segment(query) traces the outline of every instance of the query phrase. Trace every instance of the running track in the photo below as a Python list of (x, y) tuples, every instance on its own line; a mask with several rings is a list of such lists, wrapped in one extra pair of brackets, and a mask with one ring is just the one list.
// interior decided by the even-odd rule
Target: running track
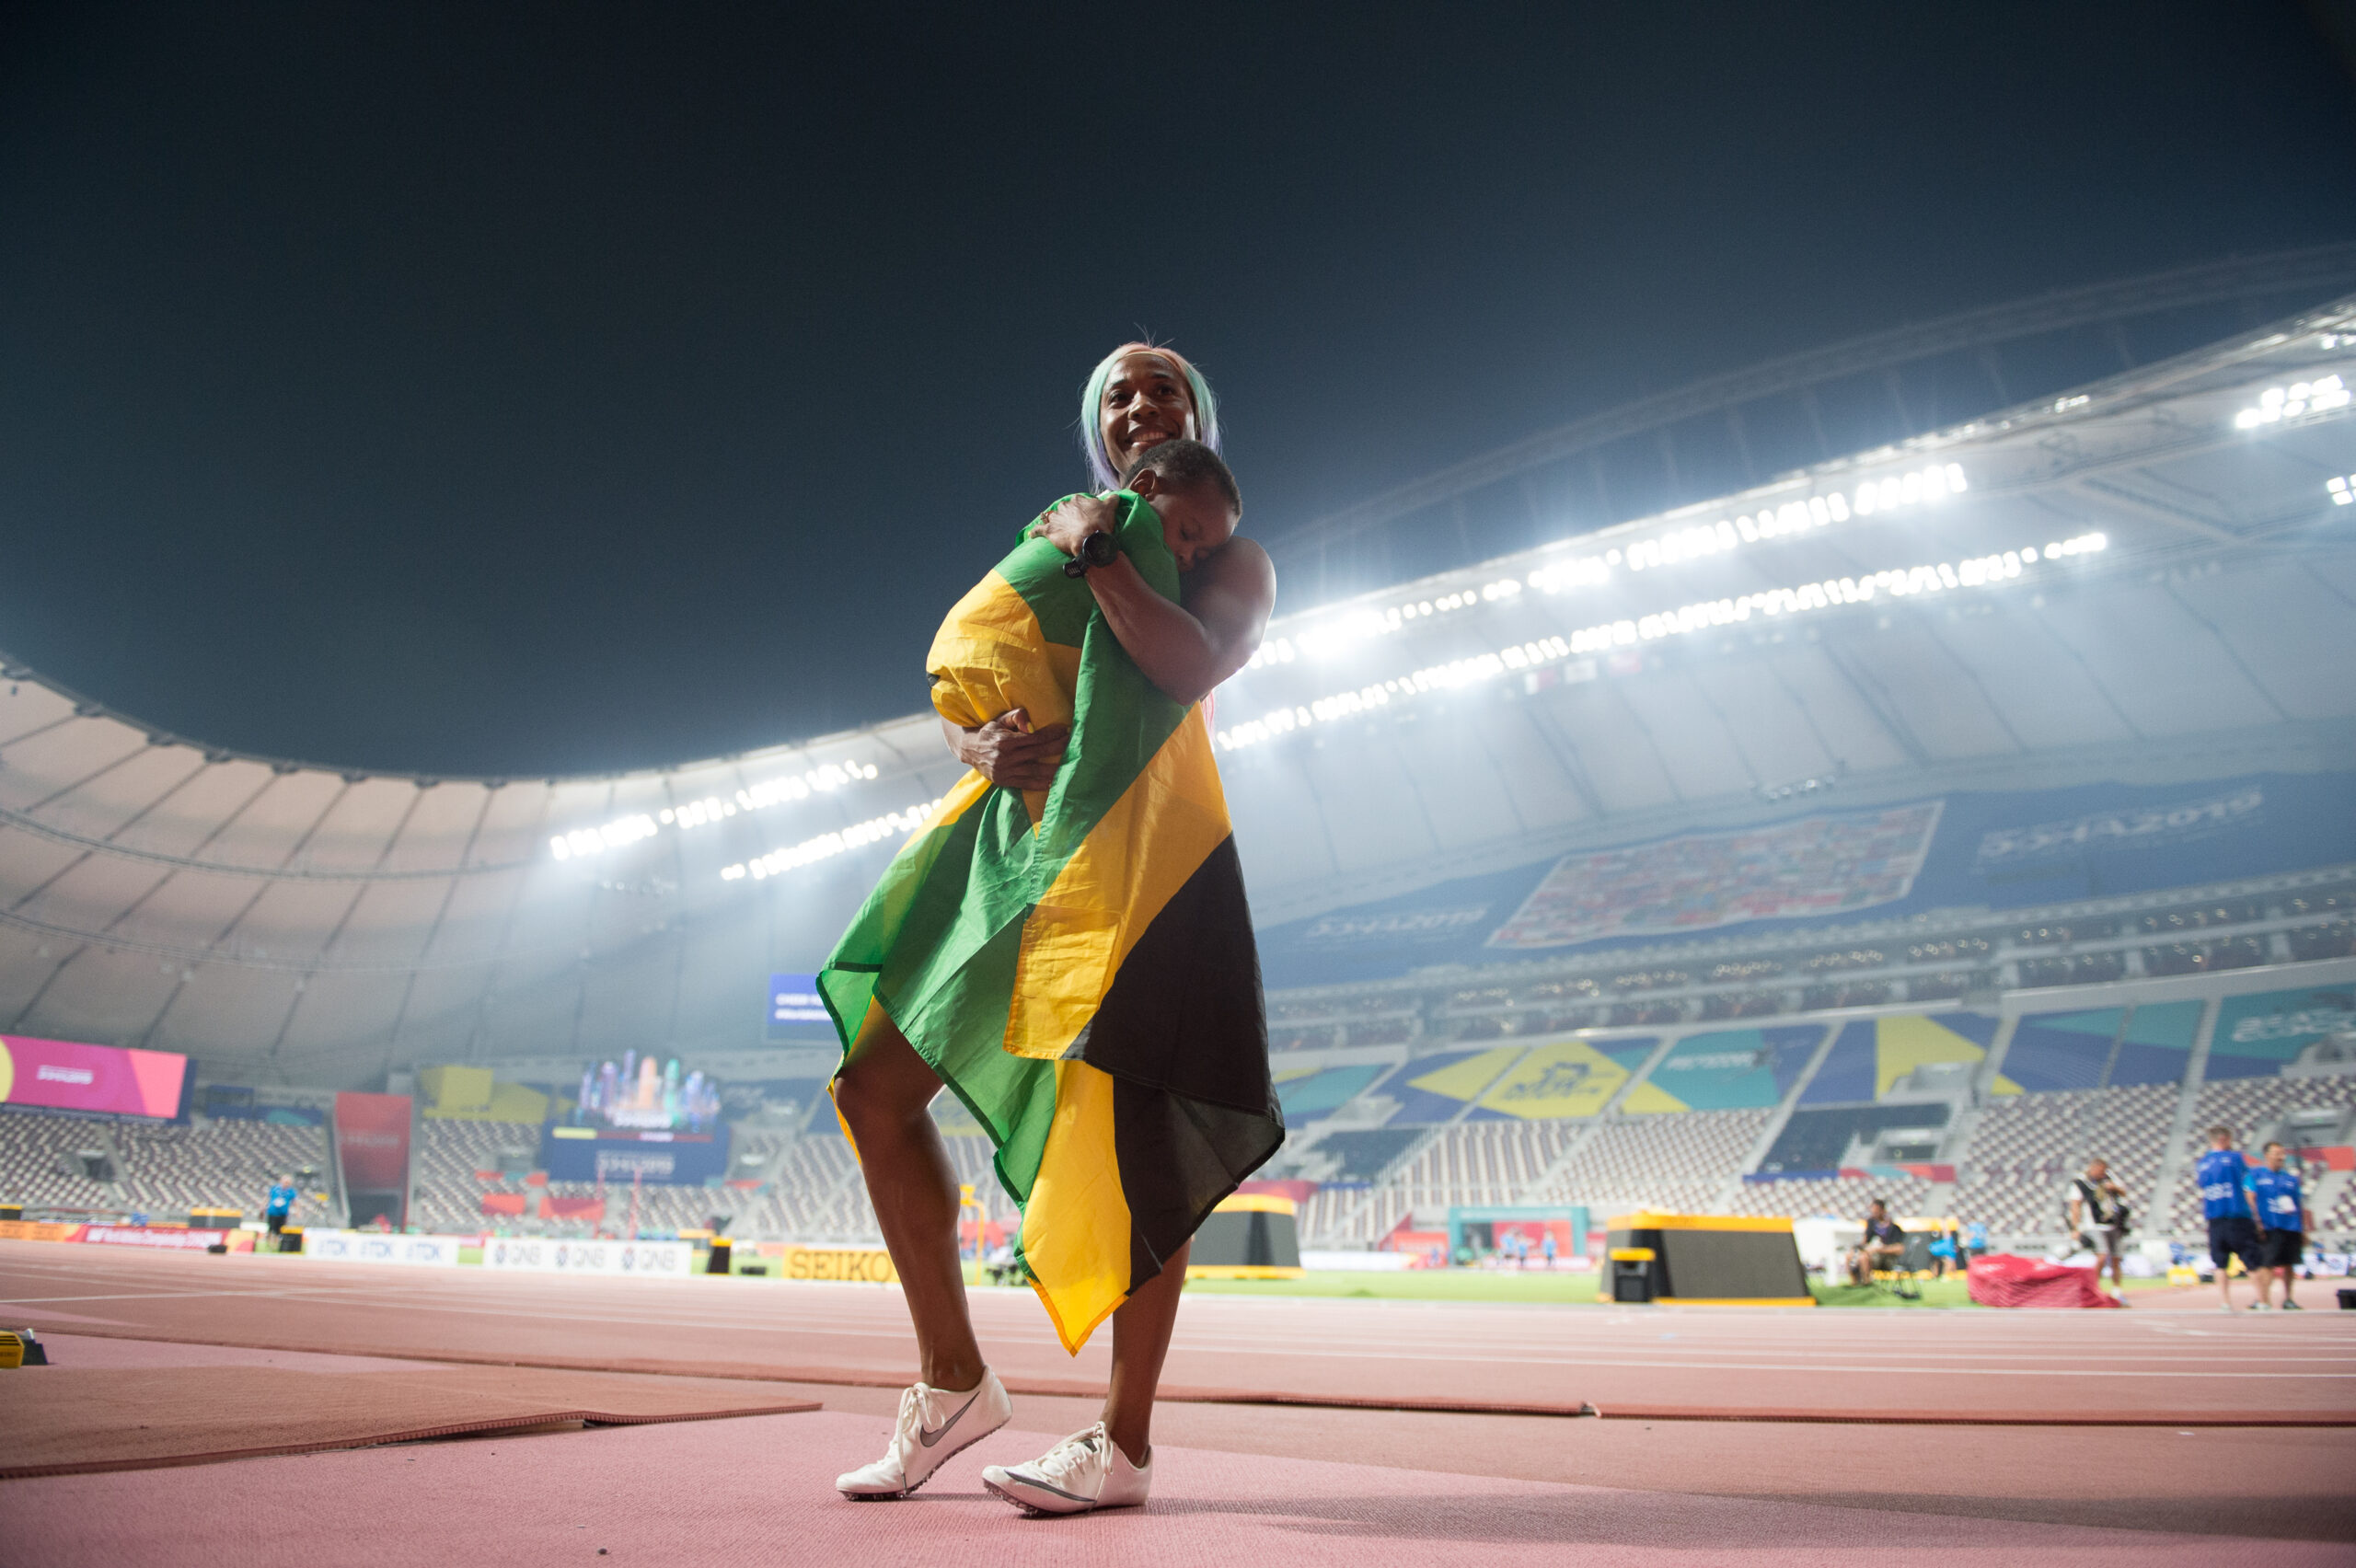
[[(1590, 1404), (1607, 1415), (2194, 1423), (2270, 1421), (2356, 1424), (2356, 1314), (2218, 1315), (2208, 1294), (2181, 1293), (2122, 1312), (1983, 1313), (1842, 1309), (1597, 1309), (1195, 1296), (1183, 1312), (1163, 1379), (1172, 1397), (1573, 1413)], [(725, 1279), (598, 1281), (338, 1264), (280, 1257), (113, 1253), (98, 1248), (0, 1243), (0, 1313), (66, 1332), (340, 1353), (898, 1386), (913, 1374), (915, 1349), (895, 1287)], [(980, 1290), (972, 1298), (985, 1350), (1009, 1385), (1047, 1394), (1101, 1392), (1109, 1365), (1109, 1331), (1068, 1358), (1028, 1291)]]
[[(977, 1466), (1025, 1458), (1094, 1414), (1082, 1390), (1103, 1378), (1104, 1348), (1065, 1358), (1027, 1293), (976, 1293), (985, 1343), (1019, 1393), (1014, 1425), (957, 1461), (909, 1505), (850, 1505), (832, 1496), (830, 1477), (878, 1449), (913, 1351), (894, 1289), (720, 1280), (597, 1282), (383, 1270), (274, 1258), (149, 1255), (0, 1243), (0, 1320), (54, 1332), (64, 1364), (216, 1365), (213, 1343), (319, 1352), (317, 1370), (357, 1355), (666, 1370), (770, 1379), (763, 1397), (822, 1400), (821, 1412), (470, 1440), (0, 1483), (0, 1563), (311, 1566), (364, 1552), (371, 1564), (736, 1564), (749, 1560), (1162, 1565), (1259, 1561), (1371, 1568), (1429, 1562), (1638, 1565), (1881, 1563), (1891, 1551), (1935, 1547), (1946, 1564), (2297, 1565), (2356, 1562), (2356, 1428), (2245, 1425), (2287, 1411), (2303, 1421), (2345, 1420), (2356, 1403), (2356, 1314), (2225, 1319), (2191, 1294), (2102, 1315), (1576, 1309), (1195, 1297), (1184, 1312), (1170, 1379), (1201, 1393), (1303, 1399), (1303, 1405), (1168, 1402), (1158, 1414), (1156, 1500), (1142, 1513), (1027, 1524), (979, 1491)], [(2178, 1412), (2194, 1425), (1792, 1424), (1784, 1404), (1883, 1418), (2064, 1411), (2141, 1423)], [(1496, 1413), (1596, 1403), (1605, 1420)], [(1646, 1412), (1748, 1412), (1737, 1421), (1647, 1418)], [(1449, 1409), (1349, 1408), (1415, 1399)]]

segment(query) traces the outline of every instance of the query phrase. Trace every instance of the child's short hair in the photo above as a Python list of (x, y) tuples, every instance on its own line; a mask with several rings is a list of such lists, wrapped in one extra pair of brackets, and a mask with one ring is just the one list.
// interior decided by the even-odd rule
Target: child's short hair
[(1239, 487), (1231, 472), (1221, 457), (1207, 444), (1180, 437), (1153, 445), (1133, 461), (1122, 478), (1126, 485), (1142, 472), (1153, 471), (1167, 489), (1184, 489), (1205, 483), (1212, 486), (1240, 518), (1242, 511)]
[(2211, 1126), (2207, 1131), (2207, 1137), (2213, 1143), (2230, 1142), (2233, 1136), (2233, 1131), (2231, 1127), (2223, 1124)]

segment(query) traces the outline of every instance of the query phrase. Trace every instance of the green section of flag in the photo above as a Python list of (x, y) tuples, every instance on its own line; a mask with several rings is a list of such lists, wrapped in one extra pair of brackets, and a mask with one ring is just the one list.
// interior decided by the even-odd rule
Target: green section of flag
[[(1027, 1202), (1055, 1110), (1053, 1063), (1014, 1056), (1002, 1048), (1024, 919), (1093, 826), (1146, 768), (1188, 711), (1152, 686), (1116, 640), (1084, 581), (1064, 572), (1068, 557), (1045, 539), (1026, 539), (995, 569), (1037, 617), (1045, 642), (1081, 649), (1071, 739), (1036, 833), (1020, 791), (993, 788), (957, 819), (920, 834), (896, 855), (821, 971), (817, 983), (847, 1052), (875, 1001), (994, 1139), (1000, 1182), (1018, 1204)], [(1178, 598), (1179, 576), (1156, 513), (1142, 499), (1124, 490), (1116, 539), (1142, 577), (1167, 598)]]

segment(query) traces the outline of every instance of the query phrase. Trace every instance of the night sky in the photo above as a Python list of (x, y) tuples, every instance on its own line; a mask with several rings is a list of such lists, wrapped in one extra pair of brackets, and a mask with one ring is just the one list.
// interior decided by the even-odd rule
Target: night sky
[(798, 739), (920, 709), (922, 652), (941, 615), (1041, 504), (1081, 482), (1072, 438), (1078, 384), (1099, 354), (1143, 327), (1196, 357), (1222, 396), (1251, 531), (1272, 537), (1331, 507), (1565, 420), (1770, 356), (2032, 293), (2224, 257), (2356, 237), (2356, 86), (2297, 4), (1297, 6), (869, 11), (387, 5), (11, 6), (0, 30), (0, 651), (155, 725), (225, 746), (347, 767), (514, 777), (645, 766)]

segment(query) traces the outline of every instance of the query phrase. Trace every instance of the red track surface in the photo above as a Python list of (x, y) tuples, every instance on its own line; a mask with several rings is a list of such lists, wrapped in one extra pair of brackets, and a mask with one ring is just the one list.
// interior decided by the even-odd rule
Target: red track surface
[[(2124, 1313), (1585, 1309), (1197, 1296), (1183, 1313), (1163, 1380), (1172, 1397), (1572, 1413), (1591, 1403), (1609, 1416), (1846, 1420), (2356, 1424), (2356, 1320), (2332, 1312), (2224, 1318), (2201, 1296), (2178, 1297)], [(0, 1243), (0, 1311), (68, 1332), (324, 1351), (898, 1386), (913, 1374), (914, 1343), (894, 1287), (737, 1280), (561, 1281), (463, 1271), (396, 1270), (274, 1257), (98, 1254), (99, 1249)], [(1106, 1374), (1109, 1334), (1067, 1358), (1028, 1292), (980, 1291), (973, 1300), (985, 1347), (1009, 1385), (1043, 1393), (1100, 1390)]]
[[(2108, 1314), (1632, 1311), (1195, 1297), (1183, 1313), (1172, 1381), (1262, 1398), (1605, 1408), (1606, 1421), (1373, 1408), (1171, 1402), (1158, 1414), (1156, 1500), (1141, 1514), (1029, 1525), (978, 1490), (979, 1464), (1027, 1457), (1094, 1413), (1077, 1391), (1102, 1378), (1103, 1348), (1065, 1359), (1026, 1293), (978, 1294), (985, 1343), (1019, 1385), (1015, 1426), (960, 1460), (910, 1504), (853, 1506), (831, 1494), (831, 1476), (878, 1450), (912, 1352), (897, 1296), (888, 1288), (710, 1280), (598, 1283), (329, 1266), (292, 1259), (153, 1256), (0, 1244), (0, 1322), (30, 1322), (57, 1333), (63, 1368), (249, 1365), (249, 1356), (188, 1342), (271, 1345), (270, 1366), (357, 1372), (335, 1353), (650, 1366), (787, 1380), (763, 1392), (824, 1400), (820, 1413), (468, 1441), (0, 1484), (0, 1563), (314, 1564), (364, 1555), (371, 1563), (805, 1561), (1176, 1563), (1279, 1555), (1287, 1564), (1560, 1562), (1572, 1548), (1582, 1563), (1812, 1563), (1930, 1546), (1958, 1564), (2349, 1562), (2356, 1532), (2356, 1429), (2252, 1429), (2269, 1412), (2342, 1420), (2356, 1399), (2356, 1315), (2223, 1319), (2200, 1298)], [(2171, 1410), (2210, 1412), (2189, 1426), (1791, 1424), (1760, 1417), (1779, 1402), (1913, 1415), (2065, 1408), (2139, 1422)], [(1746, 1412), (1730, 1423), (1645, 1420), (1646, 1404)]]

